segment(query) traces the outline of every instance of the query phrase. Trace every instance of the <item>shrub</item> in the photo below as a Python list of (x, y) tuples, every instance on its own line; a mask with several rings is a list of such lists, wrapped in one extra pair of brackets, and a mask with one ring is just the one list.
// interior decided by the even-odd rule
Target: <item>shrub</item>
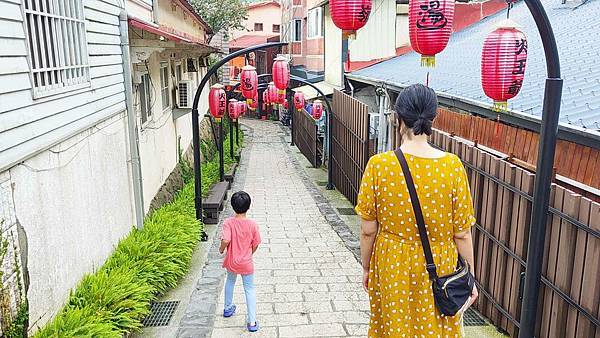
[[(113, 253), (99, 270), (84, 277), (70, 294), (67, 302), (55, 318), (36, 334), (37, 338), (52, 337), (122, 337), (125, 333), (141, 329), (141, 320), (149, 314), (149, 308), (152, 301), (169, 289), (175, 287), (179, 279), (188, 271), (193, 252), (200, 238), (201, 224), (195, 218), (193, 182), (188, 182), (177, 195), (173, 202), (162, 206), (146, 217), (143, 230), (132, 229), (131, 233), (120, 241)], [(219, 160), (217, 155), (212, 160), (202, 164), (202, 192), (206, 195), (211, 185), (219, 180)], [(234, 161), (226, 152), (224, 161), (228, 167)], [(228, 140), (225, 140), (224, 150), (228, 148)], [(186, 168), (191, 168), (189, 163), (185, 163)], [(193, 170), (188, 181), (193, 179)]]

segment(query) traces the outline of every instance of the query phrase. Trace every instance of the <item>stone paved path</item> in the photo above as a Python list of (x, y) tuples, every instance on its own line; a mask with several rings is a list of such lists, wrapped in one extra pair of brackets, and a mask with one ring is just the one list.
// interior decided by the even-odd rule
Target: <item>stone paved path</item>
[[(257, 316), (262, 328), (257, 334), (248, 334), (245, 329), (245, 300), (240, 278), (233, 297), (239, 311), (231, 318), (223, 318), (223, 283), (221, 274), (219, 287), (214, 287), (214, 281), (208, 280), (207, 285), (220, 293), (218, 297), (212, 320), (205, 320), (208, 326), (213, 323), (212, 338), (249, 336), (256, 337), (333, 337), (366, 336), (369, 313), (368, 297), (360, 286), (361, 268), (355, 257), (325, 217), (321, 203), (306, 181), (293, 157), (278, 125), (271, 123), (250, 120), (243, 122), (253, 129), (253, 143), (246, 155), (248, 163), (242, 185), (234, 188), (242, 188), (252, 196), (252, 207), (248, 215), (259, 223), (263, 242), (255, 255), (255, 281), (257, 288)], [(193, 319), (192, 314), (184, 317), (183, 321)], [(182, 334), (181, 329), (179, 336), (202, 336), (191, 334)], [(202, 281), (197, 287), (202, 289)], [(210, 330), (203, 330), (207, 335)]]

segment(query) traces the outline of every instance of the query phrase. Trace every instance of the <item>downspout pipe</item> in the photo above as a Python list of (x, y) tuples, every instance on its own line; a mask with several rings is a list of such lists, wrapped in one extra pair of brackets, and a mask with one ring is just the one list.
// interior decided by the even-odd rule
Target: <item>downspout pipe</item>
[(152, 0), (152, 15), (154, 23), (158, 24), (159, 22), (159, 13), (158, 15), (159, 0)]
[(125, 93), (125, 101), (127, 113), (127, 124), (129, 144), (129, 150), (131, 158), (132, 178), (136, 224), (137, 229), (143, 229), (144, 211), (142, 175), (139, 148), (139, 141), (137, 123), (133, 102), (133, 90), (131, 66), (129, 44), (127, 12), (123, 9), (119, 14), (120, 23), (119, 27), (120, 31), (123, 70)]

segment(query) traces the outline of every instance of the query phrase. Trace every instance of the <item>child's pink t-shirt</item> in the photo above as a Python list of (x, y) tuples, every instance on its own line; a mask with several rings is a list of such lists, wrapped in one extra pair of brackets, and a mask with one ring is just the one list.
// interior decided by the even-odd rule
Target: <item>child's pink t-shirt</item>
[(232, 217), (225, 220), (223, 226), (221, 239), (230, 242), (227, 248), (226, 255), (223, 263), (223, 267), (232, 272), (243, 275), (252, 274), (254, 270), (252, 249), (261, 243), (260, 233), (257, 224), (252, 220), (245, 218), (238, 218)]

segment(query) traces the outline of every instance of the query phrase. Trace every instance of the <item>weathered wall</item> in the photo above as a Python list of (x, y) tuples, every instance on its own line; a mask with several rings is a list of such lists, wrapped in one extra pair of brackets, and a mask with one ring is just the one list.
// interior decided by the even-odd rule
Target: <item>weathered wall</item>
[(30, 310), (30, 323), (43, 324), (51, 318), (66, 300), (69, 292), (85, 274), (100, 266), (112, 251), (119, 239), (128, 233), (135, 222), (131, 200), (131, 180), (128, 168), (126, 118), (122, 113), (67, 140), (9, 170), (10, 181), (14, 203), (14, 215), (23, 228), (27, 239), (27, 255), (30, 284), (28, 295)]
[[(268, 36), (279, 35), (279, 32), (273, 32), (272, 26), (275, 24), (280, 25), (280, 31), (282, 32), (285, 30), (281, 26), (281, 10), (279, 5), (276, 1), (272, 3), (255, 7), (250, 6), (248, 10), (248, 18), (244, 23), (245, 29), (243, 30), (231, 32), (231, 38), (234, 39), (247, 34)], [(263, 23), (263, 31), (254, 31), (254, 23)]]

